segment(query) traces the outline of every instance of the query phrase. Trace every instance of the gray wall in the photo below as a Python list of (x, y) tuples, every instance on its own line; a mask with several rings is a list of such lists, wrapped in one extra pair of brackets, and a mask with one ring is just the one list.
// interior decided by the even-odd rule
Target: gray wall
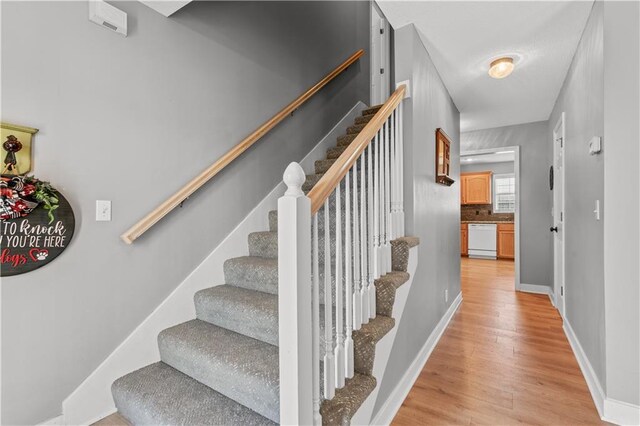
[[(605, 202), (604, 207), (604, 268), (606, 316), (606, 397), (640, 406), (640, 277), (638, 265), (640, 257), (639, 204), (639, 189), (640, 132), (638, 120), (640, 116), (640, 21), (640, 4), (636, 2), (608, 2), (604, 3), (604, 165)], [(640, 424), (640, 419), (636, 417), (630, 424)]]
[(594, 216), (595, 200), (604, 201), (604, 160), (607, 144), (601, 155), (591, 156), (588, 152), (588, 141), (594, 136), (602, 136), (604, 132), (603, 98), (604, 94), (603, 65), (603, 2), (596, 2), (592, 11), (549, 120), (547, 139), (552, 140), (553, 131), (563, 112), (565, 113), (565, 186), (566, 190), (565, 205), (565, 294), (566, 318), (577, 336), (601, 383), (605, 384), (605, 352), (604, 271), (603, 267), (604, 251), (604, 222), (596, 220)]
[[(460, 220), (459, 183), (447, 187), (435, 183), (435, 129), (441, 127), (452, 139), (451, 154), (452, 178), (459, 181), (459, 113), (437, 72), (427, 51), (413, 25), (408, 25), (395, 31), (395, 81), (411, 80), (412, 97), (404, 102), (405, 148), (405, 167), (405, 191), (406, 233), (420, 238), (418, 267), (404, 313), (400, 322), (395, 343), (383, 378), (375, 412), (392, 392), (454, 299), (460, 292), (459, 228)], [(445, 289), (449, 290), (449, 301), (445, 302)]]
[[(359, 48), (368, 48), (369, 2), (195, 2), (168, 19), (137, 2), (116, 2), (118, 7), (129, 13), (129, 36), (124, 38), (89, 22), (87, 2), (2, 2), (2, 120), (39, 128), (35, 141), (35, 174), (52, 182), (72, 202), (77, 220), (76, 237), (66, 252), (50, 265), (28, 274), (2, 279), (2, 424), (33, 424), (61, 414), (61, 401), (81, 383), (279, 181), (288, 162), (301, 159), (358, 100), (369, 101), (368, 55), (351, 68), (186, 203), (130, 247), (121, 242), (118, 235)], [(95, 199), (113, 200), (113, 222), (95, 222)]]
[(548, 136), (548, 122), (544, 121), (461, 133), (461, 152), (508, 146), (520, 146), (520, 255), (521, 283), (528, 284), (552, 286), (553, 280), (553, 241), (549, 231), (552, 221), (551, 211), (552, 197), (548, 184), (548, 172), (551, 161), (551, 140)]
[(460, 164), (461, 173), (470, 172), (491, 171), (495, 174), (500, 174), (513, 173), (515, 164), (511, 161), (507, 162), (485, 163)]

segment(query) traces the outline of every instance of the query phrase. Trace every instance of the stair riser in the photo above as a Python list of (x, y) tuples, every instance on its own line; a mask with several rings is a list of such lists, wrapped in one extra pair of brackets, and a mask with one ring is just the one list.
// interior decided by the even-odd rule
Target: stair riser
[(248, 289), (266, 292), (272, 294), (277, 294), (278, 290), (278, 280), (277, 261), (258, 265), (248, 264), (237, 262), (233, 258), (224, 262), (223, 270), (224, 268), (225, 283)]
[[(278, 301), (276, 295), (246, 291), (242, 289), (234, 289), (233, 286), (224, 285), (216, 288), (203, 290), (197, 293), (194, 298), (196, 309), (196, 317), (201, 320), (276, 346), (278, 345)], [(255, 301), (249, 297), (259, 296), (261, 300)]]
[(263, 232), (259, 233), (253, 233), (248, 236), (248, 247), (250, 256), (256, 256), (270, 258), (278, 258), (278, 239), (277, 232)]
[[(279, 422), (279, 393), (278, 348), (242, 336), (234, 340), (224, 339), (219, 341), (216, 333), (209, 333), (208, 328), (200, 327), (196, 341), (192, 335), (172, 332), (179, 325), (163, 331), (158, 338), (160, 357), (163, 362), (203, 384), (262, 415), (275, 422)], [(256, 365), (247, 365), (246, 354), (260, 353), (260, 358), (250, 360)], [(213, 353), (211, 345), (217, 345)], [(227, 335), (232, 332), (222, 331)]]

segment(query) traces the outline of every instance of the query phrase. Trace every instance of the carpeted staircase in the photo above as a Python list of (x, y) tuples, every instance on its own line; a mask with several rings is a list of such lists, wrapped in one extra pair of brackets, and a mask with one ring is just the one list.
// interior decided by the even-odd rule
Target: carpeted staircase
[[(251, 233), (248, 238), (249, 256), (228, 259), (224, 265), (225, 284), (196, 292), (194, 299), (197, 318), (162, 331), (158, 337), (161, 361), (128, 374), (112, 383), (112, 393), (118, 412), (133, 424), (178, 425), (257, 425), (278, 423), (279, 419), (278, 289), (277, 210), (269, 213), (269, 231)], [(323, 424), (346, 425), (377, 384), (372, 374), (376, 343), (395, 326), (392, 311), (396, 290), (410, 278), (407, 269), (409, 249), (419, 243), (416, 238), (405, 237), (392, 241), (392, 262), (394, 271), (376, 280), (377, 317), (353, 333), (356, 375), (337, 391), (334, 398), (321, 404)], [(379, 106), (364, 110), (344, 136), (338, 137), (337, 146), (327, 151), (327, 159), (315, 162), (315, 174), (308, 175), (302, 190), (308, 192), (336, 160), (378, 110)]]

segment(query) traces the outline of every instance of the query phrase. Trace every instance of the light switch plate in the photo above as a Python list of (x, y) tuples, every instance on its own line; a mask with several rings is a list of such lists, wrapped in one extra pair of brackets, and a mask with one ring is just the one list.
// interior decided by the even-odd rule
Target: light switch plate
[(96, 221), (111, 221), (111, 200), (96, 200)]

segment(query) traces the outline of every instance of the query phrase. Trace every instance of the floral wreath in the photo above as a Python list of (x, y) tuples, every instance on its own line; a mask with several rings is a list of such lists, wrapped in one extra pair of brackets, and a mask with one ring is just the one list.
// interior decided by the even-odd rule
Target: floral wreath
[(51, 186), (49, 182), (41, 181), (33, 177), (27, 176), (11, 176), (3, 175), (0, 179), (0, 220), (12, 219), (26, 216), (41, 204), (48, 214), (49, 224), (55, 220), (54, 212), (59, 206), (59, 197), (57, 191)]

